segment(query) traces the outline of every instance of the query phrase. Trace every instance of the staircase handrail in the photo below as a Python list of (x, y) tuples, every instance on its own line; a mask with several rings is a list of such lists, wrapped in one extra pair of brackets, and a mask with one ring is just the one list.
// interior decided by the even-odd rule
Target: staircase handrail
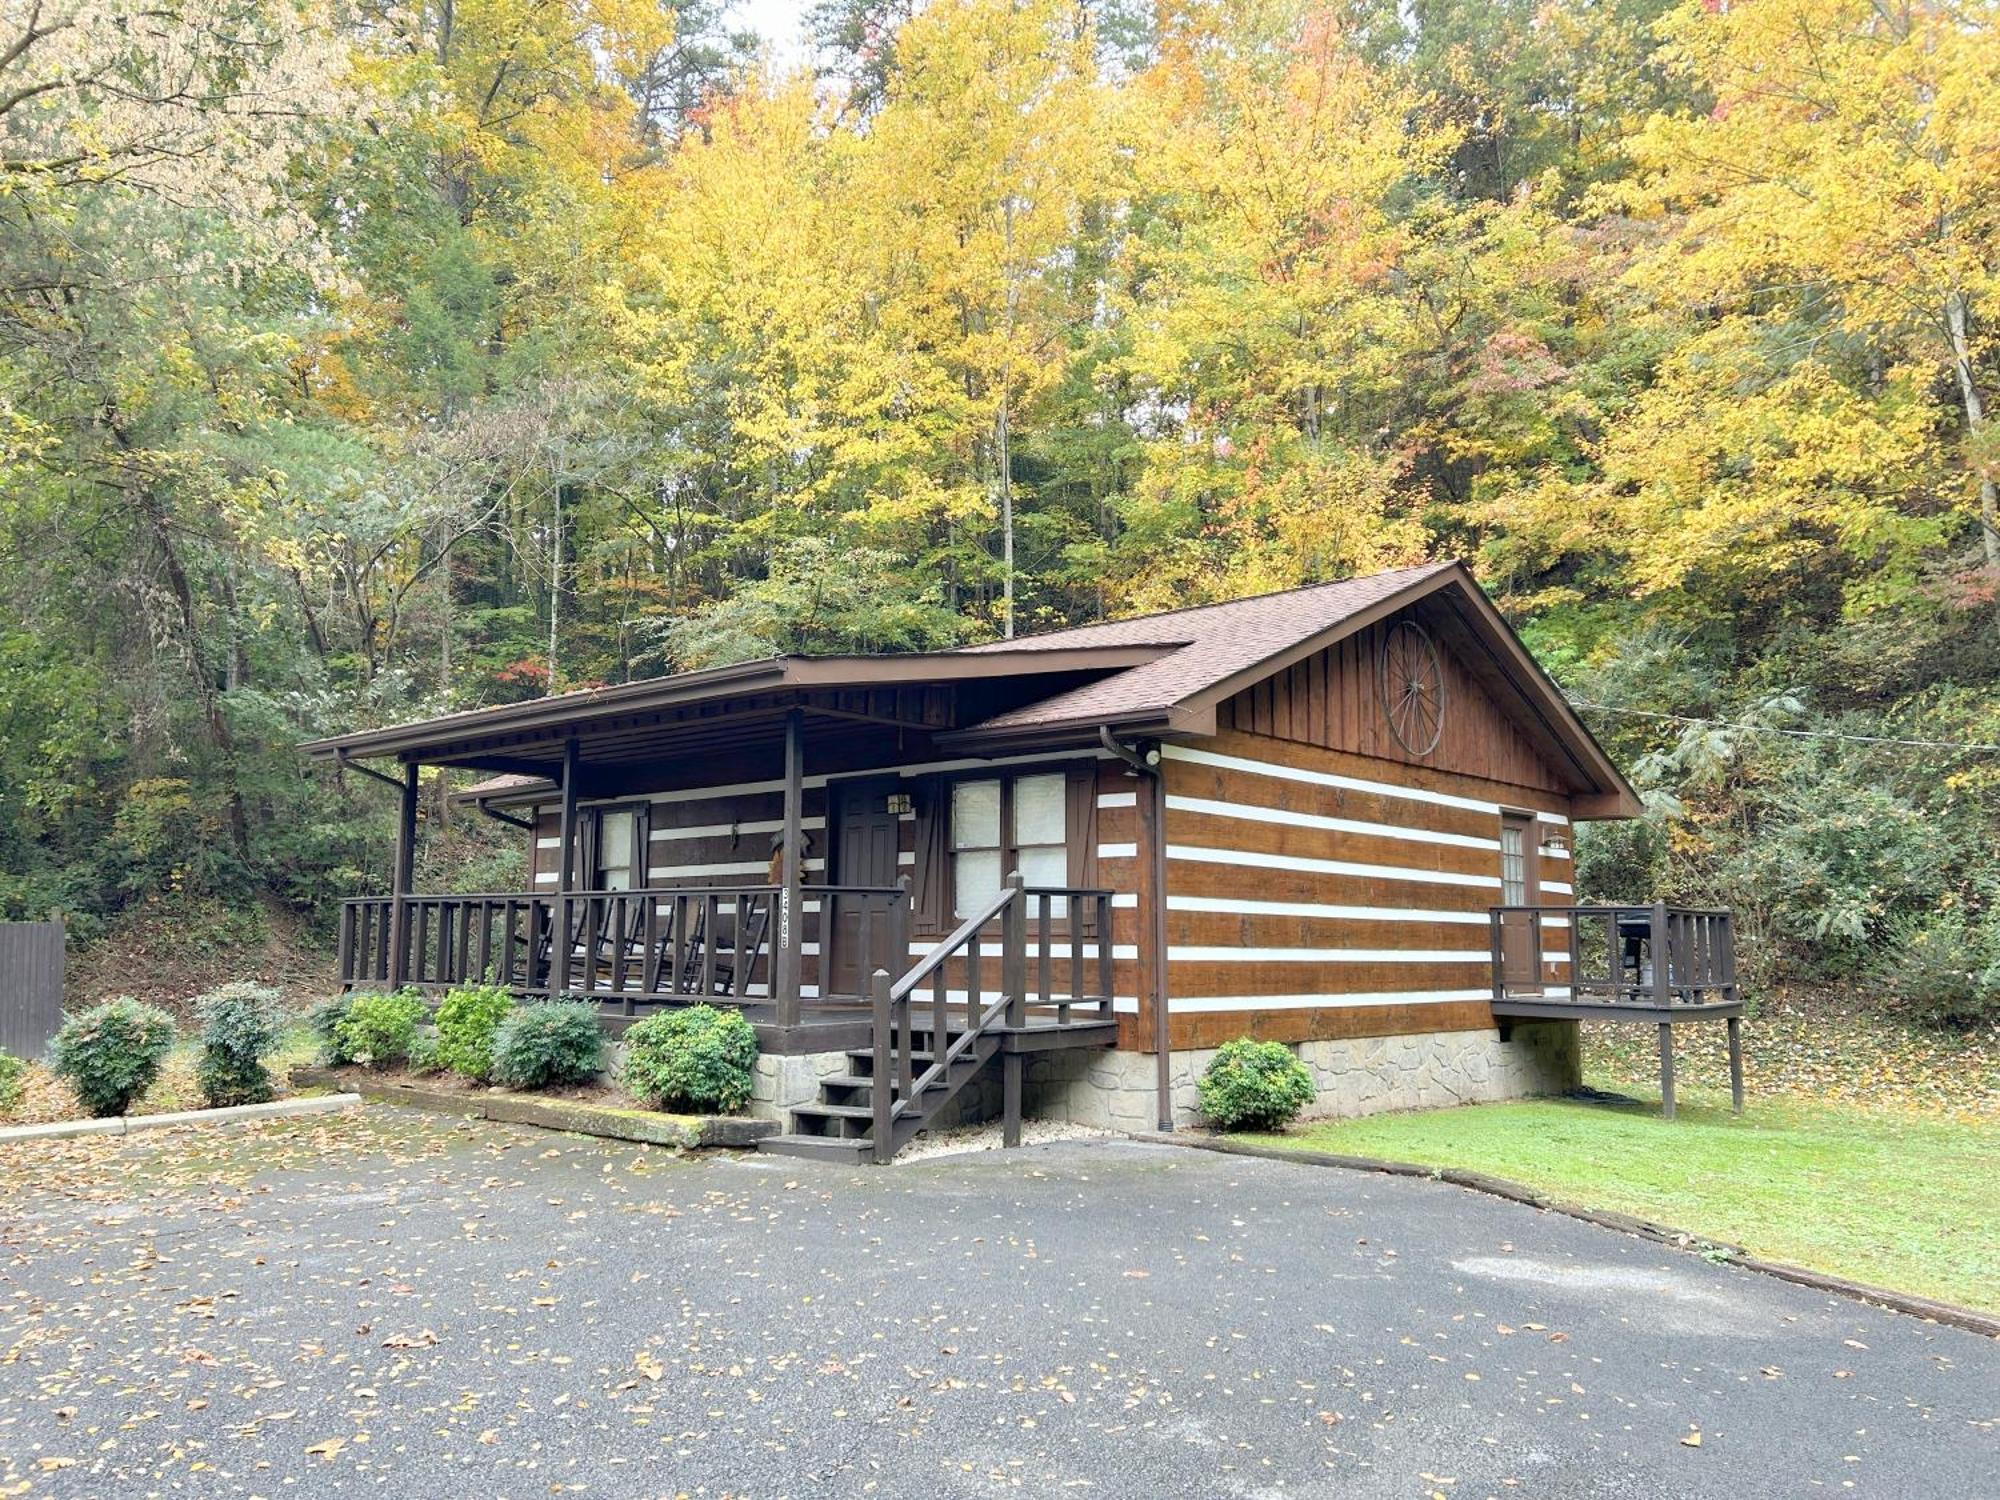
[[(873, 1014), (873, 1085), (870, 1091), (875, 1159), (886, 1162), (894, 1151), (894, 1124), (917, 1108), (920, 1097), (1002, 1020), (1019, 1011), (1024, 996), (1024, 881), (1019, 871), (1011, 873), (1001, 890), (893, 982), (885, 969), (875, 969), (870, 985)], [(961, 950), (967, 950), (967, 1027), (955, 1041), (948, 1042), (948, 983), (941, 977), (935, 985), (931, 1027), (933, 1059), (921, 1074), (914, 1073), (912, 997), (917, 988)], [(990, 1005), (981, 1006), (977, 945), (981, 930), (996, 917), (1003, 917), (1000, 996)]]
[(1014, 901), (1021, 894), (1021, 886), (1010, 882), (976, 914), (968, 918), (932, 948), (890, 986), (889, 998), (894, 1001), (903, 999)]

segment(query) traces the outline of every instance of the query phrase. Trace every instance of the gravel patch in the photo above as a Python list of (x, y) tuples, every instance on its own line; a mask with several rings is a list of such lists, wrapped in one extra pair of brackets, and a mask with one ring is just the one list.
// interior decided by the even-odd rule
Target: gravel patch
[[(947, 1156), (1000, 1150), (1004, 1147), (1003, 1124), (993, 1123), (959, 1127), (939, 1132), (926, 1132), (919, 1135), (896, 1156), (894, 1164), (900, 1165)], [(1064, 1141), (1111, 1139), (1114, 1133), (1082, 1125), (1056, 1121), (1023, 1120), (1021, 1140), (1024, 1147)]]

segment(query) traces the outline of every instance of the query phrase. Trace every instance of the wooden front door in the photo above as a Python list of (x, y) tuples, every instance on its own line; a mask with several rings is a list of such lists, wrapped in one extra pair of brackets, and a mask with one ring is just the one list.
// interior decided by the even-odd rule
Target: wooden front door
[[(838, 886), (893, 887), (899, 875), (900, 818), (889, 806), (889, 798), (902, 789), (899, 779), (838, 783), (830, 788), (832, 844), (829, 883)], [(857, 998), (865, 994), (870, 961), (894, 971), (905, 956), (887, 954), (887, 901), (834, 897), (832, 918), (827, 927), (831, 937), (831, 952), (827, 957), (827, 995)], [(865, 911), (869, 917), (867, 953), (862, 941)]]
[[(1524, 814), (1502, 813), (1500, 830), (1501, 904), (1506, 907), (1539, 905), (1533, 817)], [(1501, 928), (1501, 979), (1515, 993), (1541, 987), (1541, 943), (1532, 918), (1524, 912), (1503, 913)]]

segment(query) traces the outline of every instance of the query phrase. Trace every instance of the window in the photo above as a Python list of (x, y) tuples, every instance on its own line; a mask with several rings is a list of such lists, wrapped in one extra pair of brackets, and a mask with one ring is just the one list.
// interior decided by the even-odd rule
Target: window
[(1500, 840), (1502, 893), (1501, 904), (1511, 906), (1531, 904), (1528, 882), (1527, 840), (1528, 828), (1526, 819), (1511, 815), (1503, 815)]
[(633, 808), (605, 809), (598, 814), (595, 863), (592, 889), (611, 891), (632, 890), (643, 881), (642, 858), (644, 852), (640, 809)]
[[(964, 918), (997, 896), (1008, 871), (1018, 868), (1028, 887), (1061, 887), (1069, 885), (1067, 777), (1061, 772), (956, 782), (952, 789), (951, 841), (954, 913)], [(1066, 917), (1066, 900), (1052, 902), (1051, 916)]]

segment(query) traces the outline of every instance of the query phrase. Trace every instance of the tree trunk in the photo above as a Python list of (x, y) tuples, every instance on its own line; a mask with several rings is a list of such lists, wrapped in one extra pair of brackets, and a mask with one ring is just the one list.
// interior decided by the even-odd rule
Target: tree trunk
[(215, 685), (213, 670), (202, 641), (194, 593), (160, 501), (150, 490), (142, 488), (138, 498), (160, 553), (170, 589), (180, 613), (191, 679), (211, 742), (223, 764), (226, 784), (225, 802), (232, 842), (238, 855), (247, 861), (247, 820), (237, 773), (237, 748)]
[(328, 642), (305, 581), (299, 569), (293, 568), (288, 570), (299, 598), (308, 640), (317, 658), (323, 663), (329, 655)]
[(1003, 207), (1007, 284), (1005, 292), (1005, 330), (1007, 358), (1003, 368), (995, 426), (996, 460), (1003, 539), (1003, 638), (1011, 640), (1015, 634), (1015, 529), (1011, 474), (1010, 415), (1011, 385), (1011, 360), (1018, 302), (1018, 287), (1012, 259), (1014, 203), (1010, 195)]
[[(1985, 410), (1983, 398), (1977, 383), (1970, 350), (1968, 306), (1963, 292), (1953, 292), (1946, 297), (1945, 311), (1955, 373), (1960, 390), (1968, 438), (1976, 439), (1985, 427)], [(1990, 567), (2000, 566), (2000, 495), (1991, 474), (1982, 474), (1979, 481), (1982, 560)]]
[(1009, 419), (1009, 392), (1003, 385), (995, 423), (996, 460), (1003, 538), (1003, 638), (1012, 639), (1015, 634), (1015, 532), (1013, 498), (1011, 488), (1011, 465)]

